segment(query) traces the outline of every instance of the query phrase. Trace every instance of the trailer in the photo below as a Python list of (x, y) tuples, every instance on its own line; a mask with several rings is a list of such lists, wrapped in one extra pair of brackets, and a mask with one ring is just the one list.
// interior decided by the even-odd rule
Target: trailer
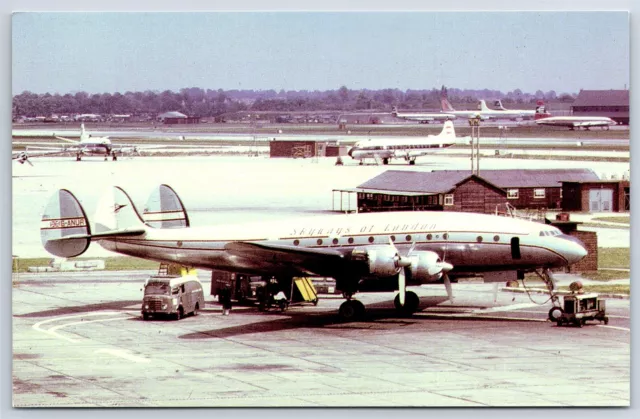
[(585, 325), (587, 320), (596, 320), (602, 322), (607, 325), (609, 320), (606, 314), (606, 304), (604, 299), (599, 298), (597, 294), (592, 293), (588, 294), (576, 294), (564, 296), (564, 307), (560, 309), (561, 314), (557, 316), (557, 326), (572, 325), (579, 327)]

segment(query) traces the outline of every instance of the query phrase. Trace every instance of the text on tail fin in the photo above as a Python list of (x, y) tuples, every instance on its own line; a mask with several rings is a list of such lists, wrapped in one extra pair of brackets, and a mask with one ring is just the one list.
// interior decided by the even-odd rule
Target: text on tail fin
[(45, 208), (41, 223), (41, 240), (44, 247), (47, 251), (53, 255), (61, 257), (73, 257), (82, 254), (89, 247), (90, 241), (89, 235), (91, 234), (89, 223), (83, 208), (75, 196), (69, 191), (65, 189), (61, 189), (52, 196)]

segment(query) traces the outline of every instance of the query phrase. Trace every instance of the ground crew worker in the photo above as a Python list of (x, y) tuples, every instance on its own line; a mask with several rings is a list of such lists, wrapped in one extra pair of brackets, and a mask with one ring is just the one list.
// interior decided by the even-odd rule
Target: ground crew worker
[(230, 287), (226, 286), (220, 291), (219, 300), (222, 305), (223, 309), (223, 313), (221, 313), (225, 316), (228, 316), (232, 307), (231, 298), (231, 292)]

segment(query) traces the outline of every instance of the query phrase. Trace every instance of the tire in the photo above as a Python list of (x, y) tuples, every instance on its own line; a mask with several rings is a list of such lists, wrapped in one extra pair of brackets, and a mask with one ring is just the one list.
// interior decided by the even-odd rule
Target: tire
[(605, 316), (604, 319), (604, 324), (607, 325), (608, 325), (609, 321), (609, 318)]
[(398, 294), (394, 299), (394, 305), (396, 309), (401, 315), (406, 316), (410, 316), (418, 310), (419, 305), (420, 301), (418, 296), (414, 292), (410, 291), (406, 292), (405, 301), (404, 307), (400, 305), (399, 296)]
[(143, 313), (142, 316), (143, 320), (145, 321), (149, 320), (150, 316), (148, 313)]
[(559, 320), (563, 313), (563, 312), (562, 308), (558, 307), (553, 307), (548, 311), (548, 316), (550, 321), (555, 322)]
[(348, 300), (341, 305), (339, 309), (339, 314), (340, 318), (344, 321), (354, 321), (360, 318), (364, 313), (364, 305), (360, 301), (354, 300)]
[(199, 303), (196, 303), (194, 309), (192, 313), (193, 316), (197, 316), (198, 314), (199, 307)]
[(184, 315), (183, 307), (179, 307), (177, 313), (176, 311), (175, 318), (176, 320), (180, 320)]

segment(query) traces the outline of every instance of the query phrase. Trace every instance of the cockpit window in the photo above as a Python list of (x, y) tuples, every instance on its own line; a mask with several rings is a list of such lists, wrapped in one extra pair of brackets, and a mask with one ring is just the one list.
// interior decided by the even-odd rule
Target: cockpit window
[(557, 236), (562, 234), (562, 232), (558, 229), (555, 229), (551, 230), (543, 230), (539, 232), (539, 236)]

